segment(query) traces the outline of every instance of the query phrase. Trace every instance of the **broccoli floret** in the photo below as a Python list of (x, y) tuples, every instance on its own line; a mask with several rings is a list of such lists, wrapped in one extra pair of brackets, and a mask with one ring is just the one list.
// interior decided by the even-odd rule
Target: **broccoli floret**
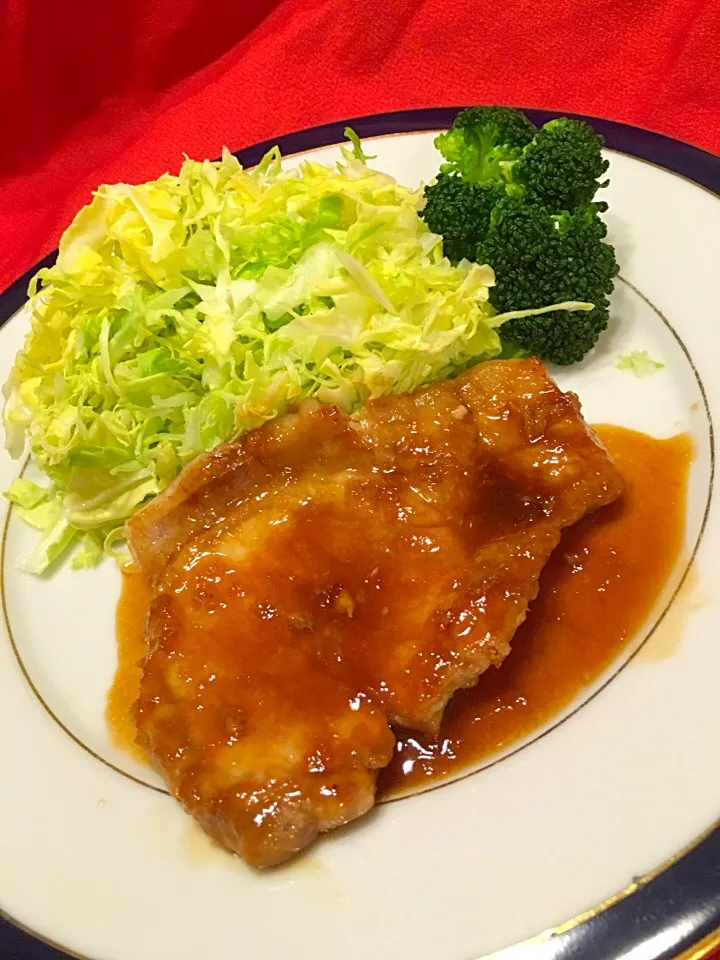
[(583, 122), (565, 118), (551, 121), (538, 131), (520, 111), (499, 107), (477, 107), (460, 112), (449, 132), (434, 141), (446, 160), (437, 181), (425, 189), (426, 205), (422, 214), (431, 229), (443, 236), (445, 253), (454, 261), (465, 257), (492, 265), (497, 281), (489, 296), (492, 304), (500, 312), (537, 308), (565, 301), (586, 301), (595, 305), (589, 312), (554, 311), (550, 314), (507, 321), (501, 328), (504, 356), (536, 354), (548, 362), (567, 364), (577, 362), (593, 347), (608, 322), (609, 298), (618, 269), (613, 248), (604, 242), (606, 228), (599, 216), (607, 204), (592, 202), (609, 163), (602, 156), (603, 139)]
[(507, 173), (510, 183), (508, 192), (523, 196), (527, 202), (542, 204), (557, 212), (574, 209), (592, 201), (598, 188), (607, 184), (598, 182), (608, 167), (608, 161), (602, 157), (603, 138), (583, 122), (567, 118), (560, 118), (547, 123), (539, 130)]
[(572, 300), (594, 303), (594, 309), (586, 312), (557, 311), (544, 315), (507, 321), (501, 328), (501, 336), (508, 349), (535, 354), (545, 361), (563, 365), (578, 362), (595, 344), (608, 323), (609, 298), (618, 269), (613, 248), (604, 241), (606, 227), (598, 215), (598, 204), (587, 204), (572, 213), (553, 214), (545, 207), (528, 204), (521, 198), (506, 197), (493, 210), (486, 239), (477, 246), (476, 259), (493, 267), (497, 282), (490, 292), (490, 302), (500, 312), (541, 307)]
[(608, 324), (608, 306), (594, 308), (591, 312), (558, 311), (536, 317), (512, 320), (505, 324), (509, 329), (502, 332), (502, 344), (512, 348), (521, 348), (503, 356), (538, 356), (545, 362), (560, 365), (570, 365), (581, 361), (594, 346)]
[(456, 262), (464, 258), (474, 260), (479, 242), (485, 239), (493, 209), (506, 192), (501, 185), (494, 183), (472, 184), (454, 174), (440, 173), (436, 181), (424, 189), (426, 203), (421, 215), (432, 232), (442, 235), (444, 253), (451, 260)]
[(524, 147), (532, 141), (537, 129), (526, 116), (518, 110), (496, 106), (478, 106), (461, 111), (457, 116), (450, 130), (435, 139), (435, 144), (447, 162), (441, 166), (441, 172), (459, 174), (470, 183), (480, 183), (490, 180), (501, 180), (503, 175), (503, 164), (516, 160)]

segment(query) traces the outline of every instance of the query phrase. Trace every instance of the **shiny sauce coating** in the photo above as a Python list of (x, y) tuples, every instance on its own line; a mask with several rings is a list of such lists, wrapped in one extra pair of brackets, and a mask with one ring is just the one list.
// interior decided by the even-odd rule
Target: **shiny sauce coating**
[[(680, 554), (683, 542), (687, 481), (693, 446), (686, 435), (660, 440), (621, 427), (603, 426), (595, 429), (611, 453), (627, 484), (623, 498), (567, 530), (541, 577), (540, 593), (512, 643), (513, 652), (500, 669), (484, 673), (475, 688), (457, 693), (447, 709), (438, 737), (399, 730), (395, 757), (380, 777), (379, 795), (420, 788), (433, 781), (451, 777), (518, 740), (549, 721), (612, 662), (646, 620)], [(144, 622), (151, 591), (139, 572), (125, 573), (117, 614), (118, 670), (108, 698), (107, 720), (115, 741), (139, 757), (130, 710), (139, 690), (140, 669), (145, 652)]]

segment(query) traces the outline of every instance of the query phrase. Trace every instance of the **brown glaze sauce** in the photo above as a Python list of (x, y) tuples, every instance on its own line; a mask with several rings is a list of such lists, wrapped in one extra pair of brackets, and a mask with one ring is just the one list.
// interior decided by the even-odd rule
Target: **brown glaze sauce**
[(147, 763), (147, 755), (135, 741), (136, 730), (132, 714), (132, 707), (139, 692), (142, 665), (146, 651), (144, 625), (151, 597), (151, 590), (147, 580), (137, 569), (129, 568), (123, 572), (121, 593), (116, 612), (117, 667), (113, 683), (108, 694), (106, 709), (106, 721), (114, 742), (120, 747), (131, 753), (135, 758)]
[[(400, 730), (394, 760), (380, 775), (379, 795), (419, 788), (431, 781), (450, 777), (515, 742), (551, 719), (618, 656), (649, 614), (682, 550), (688, 473), (692, 457), (692, 441), (684, 434), (663, 441), (618, 426), (595, 427), (626, 481), (626, 491), (620, 501), (586, 518), (567, 532), (543, 572), (539, 594), (524, 624), (515, 635), (512, 653), (500, 670), (485, 672), (475, 688), (456, 694), (447, 710), (438, 738)], [(107, 721), (116, 743), (141, 758), (142, 752), (135, 742), (131, 708), (139, 689), (140, 667), (145, 654), (144, 621), (151, 593), (143, 575), (130, 571), (123, 575), (123, 586), (117, 610), (118, 671), (108, 697)]]

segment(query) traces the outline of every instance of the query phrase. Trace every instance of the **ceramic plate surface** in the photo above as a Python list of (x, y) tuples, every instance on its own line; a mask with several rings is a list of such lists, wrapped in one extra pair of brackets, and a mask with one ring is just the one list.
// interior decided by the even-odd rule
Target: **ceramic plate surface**
[[(114, 613), (121, 577), (110, 561), (91, 571), (60, 571), (42, 580), (20, 572), (16, 562), (30, 550), (34, 535), (1, 503), (3, 610), (0, 633), (0, 906), (7, 919), (72, 955), (97, 960), (278, 960), (292, 956), (296, 960), (466, 960), (509, 948), (509, 957), (627, 956), (641, 939), (647, 957), (671, 956), (704, 938), (720, 921), (720, 843), (713, 829), (720, 810), (720, 641), (720, 502), (712, 495), (715, 464), (713, 422), (720, 423), (720, 312), (717, 293), (720, 249), (720, 160), (657, 135), (597, 121), (610, 146), (609, 231), (621, 264), (609, 330), (592, 356), (574, 369), (553, 371), (562, 387), (579, 392), (588, 421), (625, 425), (662, 437), (688, 431), (694, 442), (683, 553), (650, 617), (619, 659), (551, 723), (462, 779), (418, 795), (384, 804), (363, 820), (322, 840), (293, 864), (261, 875), (213, 847), (151, 772), (112, 744), (102, 715), (115, 664)], [(373, 165), (412, 187), (433, 177), (438, 165), (432, 132), (448, 126), (455, 111), (437, 109), (350, 121), (372, 143)], [(4, 381), (29, 326), (15, 287), (0, 300), (0, 381)], [(344, 123), (281, 139), (284, 152), (304, 151), (322, 162), (335, 160)], [(59, 955), (8, 925), (0, 927), (1, 956), (47, 959)], [(635, 349), (646, 349), (666, 367), (644, 381), (615, 369), (615, 359)], [(0, 488), (5, 489), (18, 474), (19, 464), (0, 453)], [(593, 916), (563, 934), (556, 929), (587, 912)], [(261, 147), (240, 154), (245, 164), (257, 160)], [(628, 895), (599, 913), (595, 908), (623, 892)]]

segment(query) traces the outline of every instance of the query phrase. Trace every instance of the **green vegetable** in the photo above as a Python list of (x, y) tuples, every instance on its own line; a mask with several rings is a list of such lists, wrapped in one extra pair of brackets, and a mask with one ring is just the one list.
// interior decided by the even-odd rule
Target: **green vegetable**
[(478, 244), (486, 238), (493, 209), (501, 198), (505, 196), (505, 189), (503, 185), (493, 182), (478, 184), (471, 183), (454, 174), (441, 172), (438, 176), (436, 182), (425, 190), (426, 201), (422, 215), (431, 230), (443, 236), (443, 248), (446, 255), (454, 262), (464, 259), (476, 260)]
[(600, 217), (607, 205), (592, 201), (608, 165), (602, 154), (603, 140), (585, 123), (567, 118), (551, 121), (537, 132), (521, 112), (507, 108), (477, 107), (460, 113), (448, 134), (442, 134), (434, 141), (446, 159), (435, 182), (426, 187), (423, 216), (432, 230), (442, 235), (445, 252), (454, 261), (466, 259), (491, 265), (496, 275), (496, 285), (489, 294), (492, 305), (501, 312), (573, 301), (588, 302), (594, 309), (582, 314), (566, 311), (509, 322), (502, 327), (503, 357), (536, 354), (549, 363), (569, 364), (581, 361), (607, 327), (610, 295), (618, 268), (612, 247), (605, 242), (606, 228)]
[(542, 207), (513, 198), (506, 198), (495, 207), (486, 240), (478, 245), (477, 256), (480, 261), (490, 263), (496, 272), (496, 285), (491, 292), (491, 302), (500, 311), (546, 306), (568, 300), (576, 300), (592, 304), (594, 308), (585, 313), (561, 311), (542, 316), (510, 321), (502, 327), (503, 342), (553, 363), (565, 365), (579, 362), (595, 344), (609, 322), (609, 298), (617, 268), (613, 248), (603, 242), (607, 229), (591, 205), (555, 217)]
[(353, 155), (355, 158), (363, 163), (367, 163), (368, 160), (375, 159), (375, 155), (369, 155), (364, 152), (361, 141), (357, 133), (349, 126), (344, 128), (344, 136), (351, 142), (353, 149)]
[(36, 547), (23, 563), (23, 567), (30, 572), (40, 573), (66, 550), (74, 540), (76, 534), (64, 514), (62, 507), (62, 499), (58, 492), (51, 487), (44, 488), (20, 477), (11, 486), (5, 495), (13, 503), (21, 519), (41, 532), (42, 536)]
[(511, 192), (529, 202), (542, 204), (554, 211), (573, 210), (592, 201), (598, 188), (607, 184), (598, 181), (610, 164), (602, 155), (604, 140), (584, 122), (568, 118), (560, 118), (549, 122), (540, 129), (508, 173)]
[(488, 180), (496, 180), (504, 178), (506, 166), (519, 157), (523, 148), (531, 142), (536, 132), (536, 128), (527, 117), (518, 110), (496, 106), (478, 106), (461, 111), (457, 116), (450, 130), (435, 139), (435, 144), (447, 162), (441, 166), (441, 172), (458, 174), (469, 183), (482, 183)]
[(34, 460), (51, 481), (45, 490), (17, 481), (8, 493), (23, 516), (43, 533), (27, 567), (39, 573), (76, 543), (75, 564), (92, 564), (102, 551), (115, 554), (124, 520), (167, 485), (190, 458), (277, 415), (301, 398), (313, 396), (351, 410), (371, 397), (408, 391), (501, 352), (497, 328), (503, 321), (488, 301), (493, 275), (490, 267), (464, 262), (455, 267), (443, 256), (440, 241), (417, 214), (422, 198), (357, 160), (358, 143), (334, 169), (307, 161), (296, 171), (282, 170), (279, 151), (271, 150), (254, 171), (245, 171), (227, 151), (219, 163), (186, 161), (178, 176), (164, 175), (150, 184), (103, 186), (62, 237), (57, 265), (41, 271), (31, 285), (32, 328), (4, 389), (6, 444), (16, 458), (28, 440)]
[(616, 361), (616, 367), (621, 370), (630, 371), (640, 378), (646, 378), (653, 375), (666, 366), (662, 363), (654, 360), (646, 350), (634, 350), (630, 354), (623, 356), (619, 356)]

